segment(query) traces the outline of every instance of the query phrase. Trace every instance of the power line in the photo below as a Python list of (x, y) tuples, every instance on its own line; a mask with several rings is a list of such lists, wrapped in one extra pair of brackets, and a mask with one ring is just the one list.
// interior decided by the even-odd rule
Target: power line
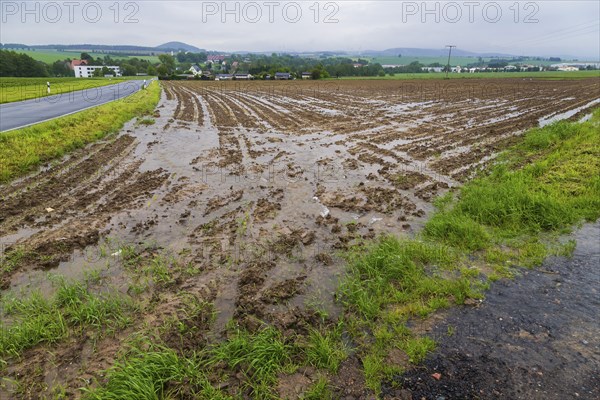
[(526, 43), (527, 45), (538, 44), (550, 41), (556, 41), (564, 39), (567, 39), (584, 35), (592, 33), (598, 33), (598, 28), (594, 27), (589, 27), (580, 31), (576, 31), (564, 34), (556, 37), (541, 39), (531, 42)]
[(558, 37), (577, 32), (583, 30), (587, 29), (594, 28), (599, 24), (599, 20), (593, 20), (583, 24), (579, 24), (569, 27), (560, 29), (542, 34), (535, 37), (527, 38), (509, 43), (504, 46), (509, 47), (515, 44), (530, 44), (527, 42), (534, 42), (546, 40), (551, 40), (551, 38)]

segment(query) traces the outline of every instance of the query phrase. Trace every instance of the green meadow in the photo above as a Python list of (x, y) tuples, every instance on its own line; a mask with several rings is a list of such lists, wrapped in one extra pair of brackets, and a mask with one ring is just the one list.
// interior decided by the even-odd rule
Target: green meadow
[[(36, 60), (51, 64), (57, 61), (68, 59), (79, 59), (82, 52), (68, 51), (46, 50), (33, 50), (7, 49), (26, 54)], [(158, 56), (128, 56), (117, 54), (98, 53), (92, 52), (87, 52), (94, 58), (103, 58), (108, 55), (112, 58), (115, 59), (125, 60), (133, 58), (144, 59), (149, 61), (152, 63), (159, 63)]]

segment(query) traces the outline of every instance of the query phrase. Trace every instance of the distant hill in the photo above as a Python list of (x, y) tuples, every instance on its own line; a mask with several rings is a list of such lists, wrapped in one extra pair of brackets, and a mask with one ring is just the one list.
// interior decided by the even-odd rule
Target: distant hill
[[(396, 57), (401, 54), (404, 57), (413, 58), (426, 57), (428, 58), (447, 57), (448, 53), (448, 48), (433, 49), (421, 48), (393, 48), (382, 50), (366, 50), (357, 52), (344, 50), (330, 51), (304, 51), (300, 52), (294, 51), (287, 51), (286, 54), (295, 55), (300, 55), (310, 57), (332, 56), (353, 57), (357, 56), (361, 57)], [(494, 57), (500, 57), (511, 58), (515, 57), (514, 55), (490, 52), (486, 53), (479, 53), (453, 48), (452, 55), (458, 57), (483, 57), (487, 58)], [(269, 54), (274, 53), (271, 51), (234, 51), (233, 54)]]
[[(419, 48), (393, 48), (379, 51), (375, 50), (366, 50), (359, 53), (358, 55), (371, 56), (396, 56), (400, 54), (403, 56), (412, 57), (436, 57), (447, 56), (448, 52), (448, 48), (433, 49)], [(477, 53), (459, 49), (460, 48), (452, 48), (452, 54), (456, 56), (463, 57), (512, 57), (511, 55), (499, 53)]]
[(195, 53), (199, 53), (205, 51), (202, 49), (200, 49), (196, 47), (185, 43), (174, 41), (170, 42), (168, 42), (155, 47), (157, 49), (174, 50), (178, 50)]
[(196, 52), (202, 52), (203, 50), (193, 46), (180, 42), (168, 42), (156, 47), (129, 45), (116, 45), (94, 44), (60, 44), (38, 45), (31, 45), (12, 43), (7, 43), (0, 46), (0, 48), (10, 49), (31, 50), (48, 50), (71, 51), (84, 51), (100, 53), (140, 54), (145, 54), (152, 55), (161, 53), (185, 51)]

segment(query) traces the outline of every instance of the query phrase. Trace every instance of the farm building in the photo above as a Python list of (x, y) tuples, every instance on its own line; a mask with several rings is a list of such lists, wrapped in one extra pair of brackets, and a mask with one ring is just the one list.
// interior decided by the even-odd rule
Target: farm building
[(274, 79), (277, 80), (289, 80), (293, 79), (291, 75), (291, 73), (283, 72), (276, 72), (275, 75)]
[(93, 77), (95, 71), (99, 69), (101, 70), (106, 67), (110, 70), (114, 71), (116, 76), (121, 76), (120, 67), (118, 66), (98, 66), (81, 65), (74, 67), (75, 78), (84, 78)]

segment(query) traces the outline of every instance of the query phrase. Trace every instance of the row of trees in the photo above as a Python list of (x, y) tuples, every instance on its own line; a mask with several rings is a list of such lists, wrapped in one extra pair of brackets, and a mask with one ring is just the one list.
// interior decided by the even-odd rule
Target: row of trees
[(268, 74), (272, 75), (278, 72), (288, 72), (300, 76), (302, 72), (310, 72), (313, 79), (330, 77), (353, 76), (376, 76), (383, 72), (383, 68), (378, 64), (370, 64), (365, 60), (353, 61), (352, 59), (343, 57), (328, 57), (312, 58), (296, 56), (285, 54), (279, 55), (274, 53), (270, 55), (261, 55), (251, 54), (243, 56), (241, 55), (233, 55), (226, 58), (228, 62), (224, 72), (234, 72), (231, 67), (235, 61), (239, 64), (236, 70), (241, 71), (248, 72), (253, 75), (260, 76)]
[[(71, 59), (59, 60), (49, 64), (34, 59), (28, 55), (23, 53), (18, 53), (14, 51), (0, 50), (0, 76), (5, 77), (46, 77), (50, 76), (65, 77), (74, 76), (74, 72), (70, 68)], [(119, 66), (123, 76), (134, 76), (139, 73), (145, 73), (149, 75), (157, 75), (157, 70), (155, 66), (147, 60), (135, 58), (121, 59), (114, 59), (107, 55), (102, 58), (93, 58), (87, 53), (81, 53), (80, 59), (87, 61), (88, 65), (97, 66)], [(103, 76), (112, 72), (107, 69), (97, 70), (97, 76)], [(172, 61), (172, 56), (162, 55), (158, 57), (166, 56)], [(174, 60), (172, 63), (174, 71)]]
[(15, 51), (0, 50), (0, 76), (5, 77), (40, 77), (49, 76), (48, 67), (45, 63), (35, 60), (26, 54), (13, 52)]

